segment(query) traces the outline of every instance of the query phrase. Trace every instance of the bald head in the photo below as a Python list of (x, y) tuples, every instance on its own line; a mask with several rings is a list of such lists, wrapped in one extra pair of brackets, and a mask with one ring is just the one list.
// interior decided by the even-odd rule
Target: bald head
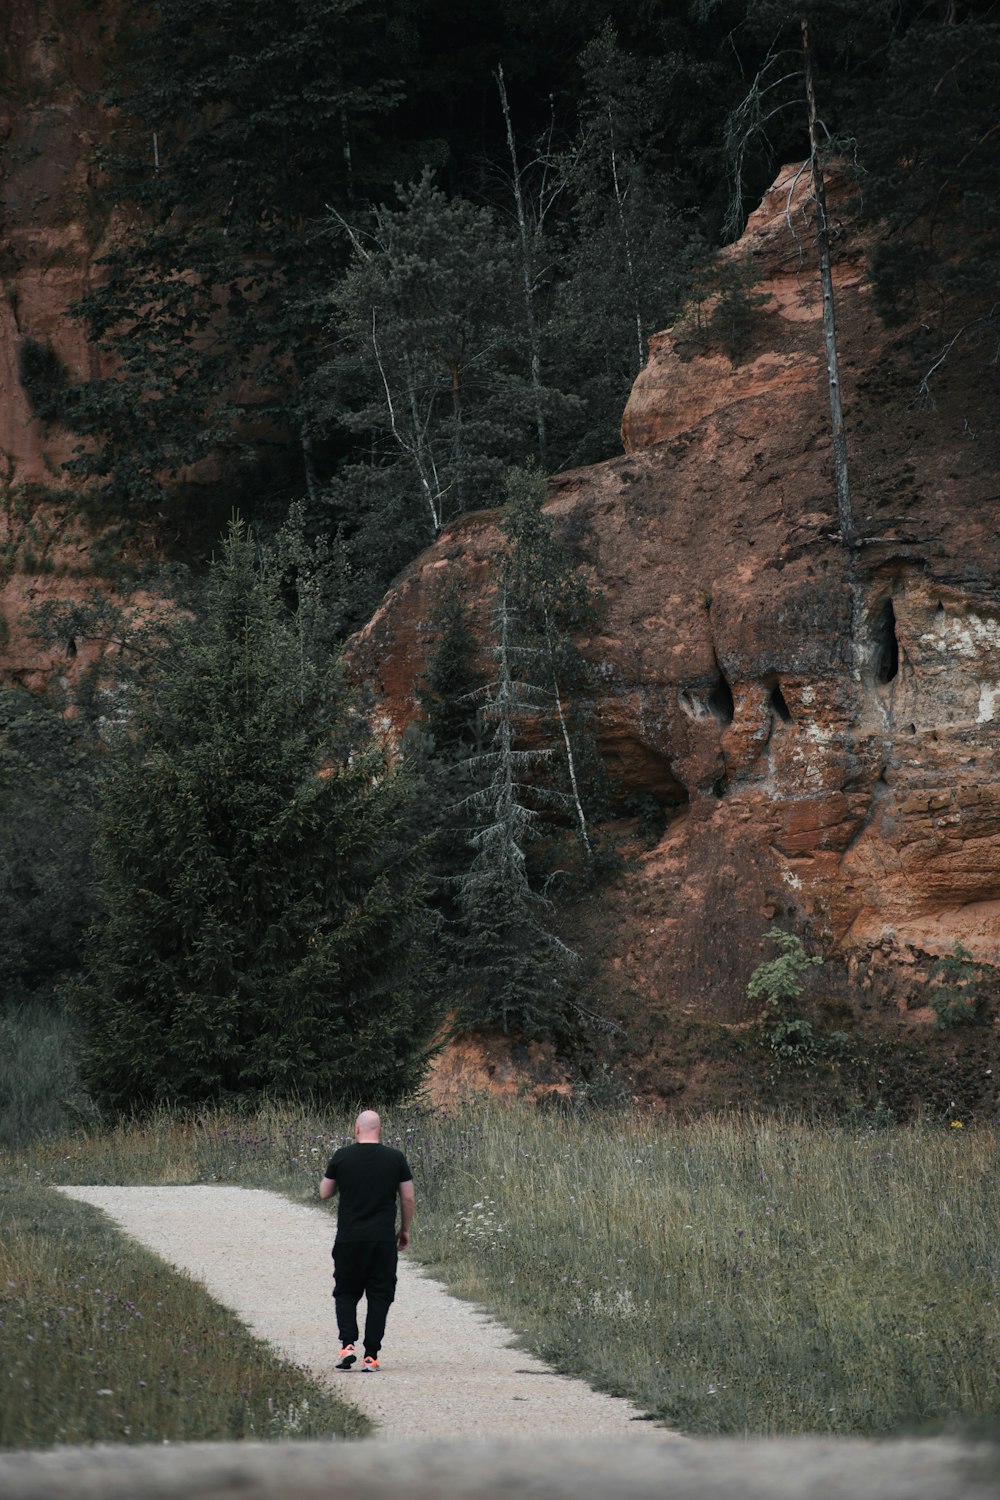
[(355, 1141), (360, 1142), (378, 1142), (381, 1135), (382, 1124), (378, 1113), (372, 1110), (364, 1110), (358, 1116), (355, 1123)]

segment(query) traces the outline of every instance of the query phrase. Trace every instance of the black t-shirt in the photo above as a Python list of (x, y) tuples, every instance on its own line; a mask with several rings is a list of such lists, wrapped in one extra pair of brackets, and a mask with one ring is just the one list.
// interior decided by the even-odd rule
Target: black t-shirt
[(336, 1239), (341, 1242), (395, 1240), (397, 1190), (400, 1183), (412, 1180), (412, 1174), (402, 1151), (376, 1142), (360, 1142), (338, 1149), (327, 1165), (325, 1176), (336, 1181), (339, 1198)]

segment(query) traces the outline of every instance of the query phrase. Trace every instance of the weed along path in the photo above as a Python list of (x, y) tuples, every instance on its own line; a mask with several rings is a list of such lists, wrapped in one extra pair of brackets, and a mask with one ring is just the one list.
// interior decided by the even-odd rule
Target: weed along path
[(317, 1207), (298, 1205), (272, 1192), (224, 1186), (136, 1187), (71, 1187), (59, 1191), (105, 1211), (121, 1228), (172, 1265), (201, 1282), (216, 1300), (231, 1309), (254, 1333), (368, 1415), (383, 1438), (631, 1437), (639, 1441), (681, 1441), (676, 1435), (642, 1418), (642, 1413), (623, 1400), (595, 1392), (582, 1381), (558, 1375), (534, 1356), (510, 1347), (511, 1332), (474, 1307), (449, 1295), (443, 1286), (422, 1273), (405, 1255), (401, 1256), (398, 1295), (390, 1316), (379, 1374), (335, 1372), (338, 1343), (331, 1293), (333, 1214)]

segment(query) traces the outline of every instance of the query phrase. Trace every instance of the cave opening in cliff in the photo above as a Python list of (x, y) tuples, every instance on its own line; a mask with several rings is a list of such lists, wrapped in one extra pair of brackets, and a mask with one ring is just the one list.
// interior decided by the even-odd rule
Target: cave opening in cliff
[(75, 638), (69, 637), (67, 644), (66, 653), (68, 658), (71, 660), (77, 658), (78, 650)]
[(792, 722), (792, 716), (778, 681), (774, 680), (771, 686), (768, 701), (770, 709), (775, 718), (786, 723)]
[(898, 674), (900, 657), (895, 614), (891, 597), (884, 604), (874, 619), (873, 628), (873, 648), (876, 682), (885, 685), (894, 681)]
[(735, 715), (735, 703), (731, 687), (724, 674), (720, 670), (715, 683), (708, 697), (708, 705), (717, 722), (722, 725), (728, 725), (732, 723)]

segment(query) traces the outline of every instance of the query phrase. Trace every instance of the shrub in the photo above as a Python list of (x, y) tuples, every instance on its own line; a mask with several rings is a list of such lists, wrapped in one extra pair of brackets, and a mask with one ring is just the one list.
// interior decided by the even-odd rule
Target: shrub
[(979, 998), (978, 987), (982, 977), (982, 967), (974, 962), (972, 954), (956, 940), (950, 953), (937, 959), (931, 966), (928, 977), (930, 988), (929, 1002), (936, 1015), (936, 1028), (943, 1029), (974, 1021)]
[(802, 995), (805, 976), (810, 968), (823, 964), (822, 956), (808, 956), (799, 937), (774, 926), (765, 936), (779, 948), (778, 956), (757, 966), (747, 985), (747, 998), (764, 1002), (758, 1025), (766, 1044), (780, 1058), (802, 1064), (812, 1061), (827, 1048), (827, 1039), (818, 1037), (809, 1021), (789, 1011), (788, 1006)]

